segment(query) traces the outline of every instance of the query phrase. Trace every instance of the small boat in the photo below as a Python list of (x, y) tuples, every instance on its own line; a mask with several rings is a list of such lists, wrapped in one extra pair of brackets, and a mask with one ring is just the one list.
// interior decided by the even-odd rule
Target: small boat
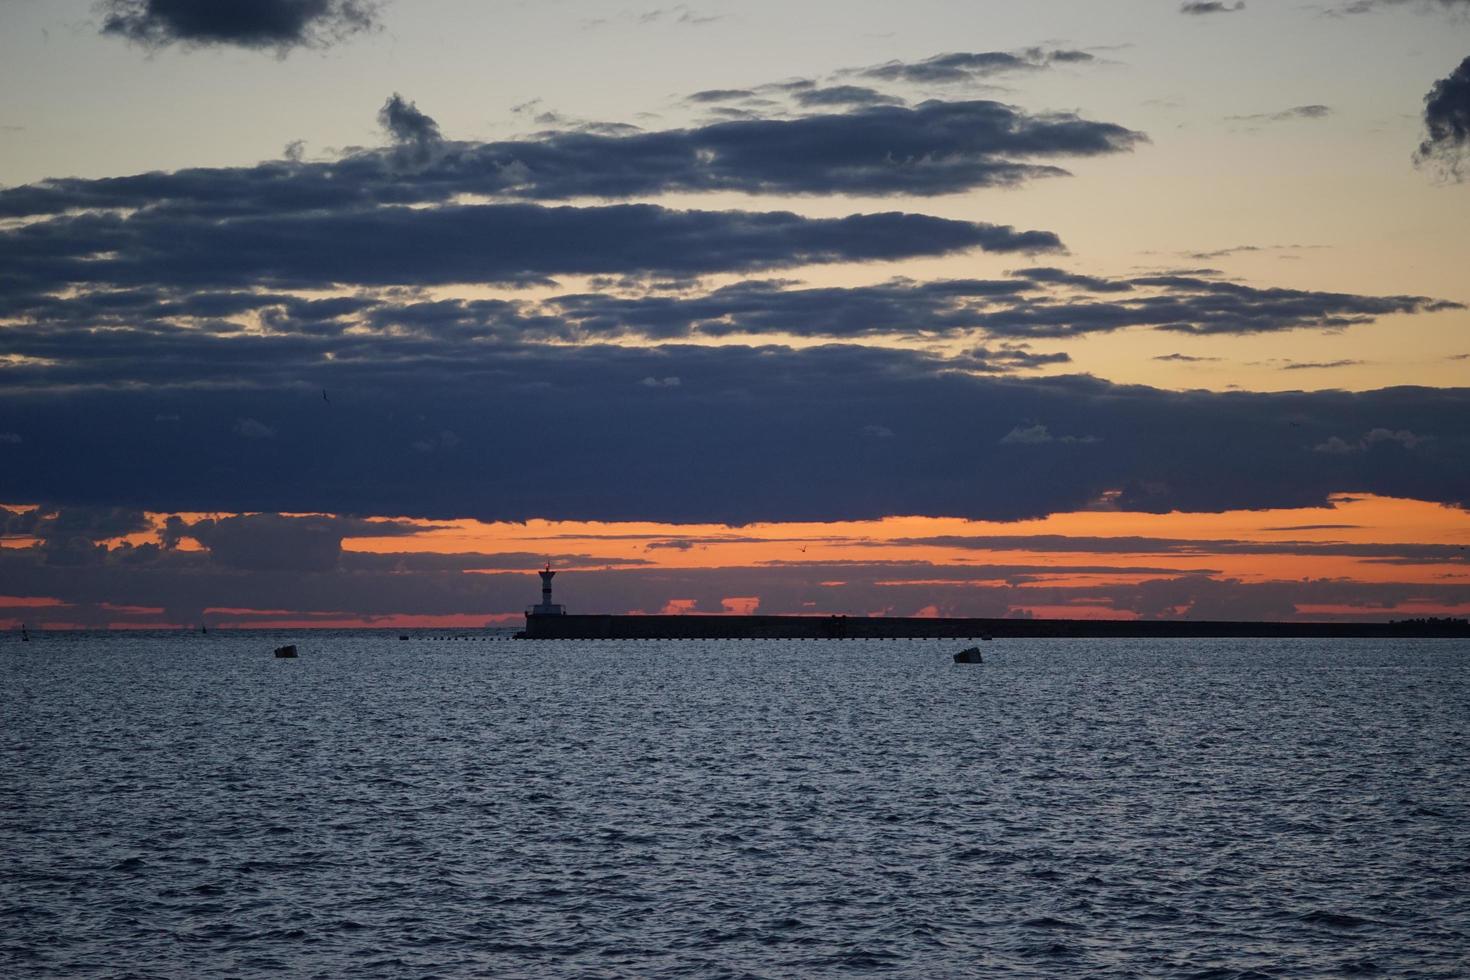
[(954, 654), (954, 662), (958, 664), (978, 664), (983, 663), (983, 658), (979, 647), (971, 647)]
[(296, 644), (289, 644), (275, 649), (274, 654), (275, 658), (298, 658), (298, 652)]

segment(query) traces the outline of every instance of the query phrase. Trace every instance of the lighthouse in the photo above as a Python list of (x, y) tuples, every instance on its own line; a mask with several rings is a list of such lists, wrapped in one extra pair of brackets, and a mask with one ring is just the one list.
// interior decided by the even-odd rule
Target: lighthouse
[(542, 583), (542, 596), (541, 603), (527, 609), (527, 616), (538, 615), (565, 615), (565, 607), (552, 602), (552, 581), (556, 573), (550, 567), (549, 562), (545, 569), (538, 572)]

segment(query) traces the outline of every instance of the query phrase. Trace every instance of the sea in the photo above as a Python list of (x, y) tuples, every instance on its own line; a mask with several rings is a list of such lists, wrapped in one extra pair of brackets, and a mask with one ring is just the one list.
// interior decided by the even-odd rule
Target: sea
[[(504, 633), (391, 632), (49, 633), (0, 637), (0, 976), (12, 978), (430, 977), (1470, 977), (1470, 642), (1462, 640), (998, 640), (983, 644), (984, 664), (954, 664), (962, 640), (517, 642)], [(272, 657), (281, 643), (298, 644), (298, 659)]]

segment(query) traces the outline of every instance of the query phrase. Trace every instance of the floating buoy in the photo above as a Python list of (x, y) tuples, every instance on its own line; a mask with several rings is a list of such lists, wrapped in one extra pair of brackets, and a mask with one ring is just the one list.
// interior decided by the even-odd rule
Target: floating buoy
[(983, 658), (979, 647), (972, 647), (956, 653), (953, 658), (955, 663), (960, 664), (978, 664), (983, 663)]
[(274, 656), (277, 658), (297, 658), (298, 654), (297, 646), (293, 644), (283, 646), (279, 647), (274, 650)]

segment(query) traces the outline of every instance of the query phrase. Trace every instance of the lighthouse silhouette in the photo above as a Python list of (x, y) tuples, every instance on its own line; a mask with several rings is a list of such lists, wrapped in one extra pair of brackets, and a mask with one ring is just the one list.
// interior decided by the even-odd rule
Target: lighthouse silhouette
[(552, 603), (552, 580), (557, 573), (551, 569), (549, 561), (544, 570), (538, 571), (542, 584), (542, 602), (527, 609), (527, 615), (565, 615), (565, 606)]

